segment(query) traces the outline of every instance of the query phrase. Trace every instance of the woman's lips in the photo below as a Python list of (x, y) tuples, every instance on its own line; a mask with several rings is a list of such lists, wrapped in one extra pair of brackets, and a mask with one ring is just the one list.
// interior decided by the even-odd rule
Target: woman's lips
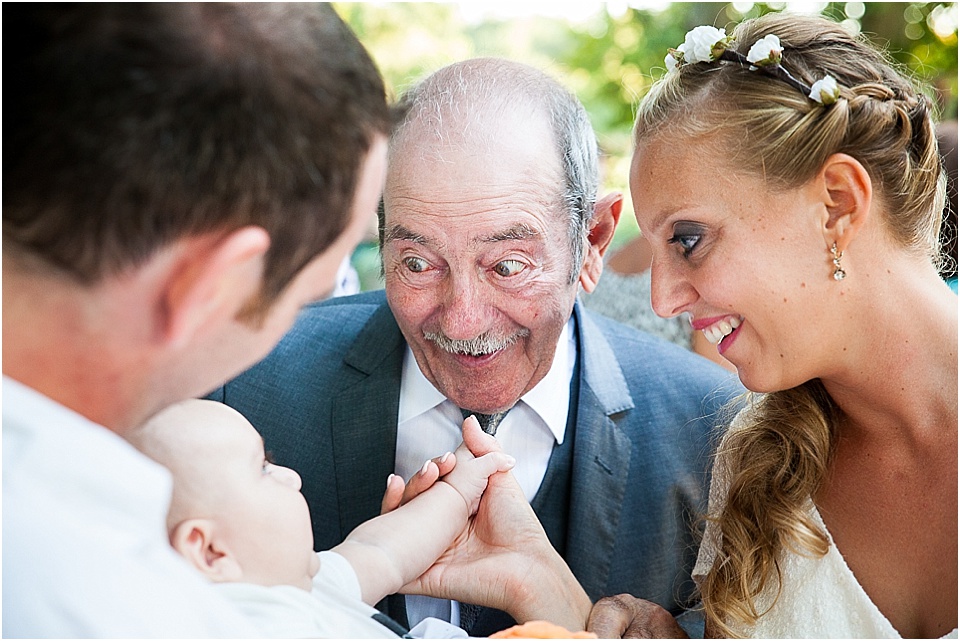
[(743, 321), (742, 317), (734, 315), (726, 315), (700, 319), (692, 319), (691, 323), (694, 329), (701, 331), (710, 343), (717, 344), (721, 355), (729, 346), (736, 334)]
[(731, 332), (720, 339), (717, 347), (719, 354), (723, 355), (735, 341), (739, 334), (742, 325), (740, 325), (735, 328), (733, 328)]

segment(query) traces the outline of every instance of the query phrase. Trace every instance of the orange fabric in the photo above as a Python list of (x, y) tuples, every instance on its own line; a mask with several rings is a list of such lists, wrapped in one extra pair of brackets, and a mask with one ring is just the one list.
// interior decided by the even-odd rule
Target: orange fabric
[(562, 638), (567, 639), (594, 639), (598, 637), (594, 634), (589, 632), (571, 632), (561, 626), (545, 621), (531, 621), (524, 624), (514, 626), (491, 635), (490, 638), (505, 639), (517, 638), (536, 639)]

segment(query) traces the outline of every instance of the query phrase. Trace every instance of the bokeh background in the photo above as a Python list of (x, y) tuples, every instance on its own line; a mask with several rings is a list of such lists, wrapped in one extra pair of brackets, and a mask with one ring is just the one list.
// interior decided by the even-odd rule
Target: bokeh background
[[(773, 11), (821, 13), (881, 45), (928, 89), (944, 121), (957, 119), (958, 61), (958, 3), (850, 2), (626, 2), (492, 0), (456, 3), (390, 2), (332, 3), (368, 49), (385, 77), (389, 91), (395, 98), (422, 76), (448, 63), (475, 56), (499, 56), (526, 62), (551, 74), (581, 99), (590, 115), (602, 149), (605, 191), (618, 190), (628, 195), (627, 181), (631, 148), (630, 135), (635, 106), (651, 83), (664, 72), (663, 59), (667, 49), (681, 43), (687, 30), (704, 23), (729, 29), (742, 19)], [(374, 222), (369, 237), (352, 257), (363, 290), (381, 287)], [(638, 234), (628, 197), (614, 243), (614, 249)]]

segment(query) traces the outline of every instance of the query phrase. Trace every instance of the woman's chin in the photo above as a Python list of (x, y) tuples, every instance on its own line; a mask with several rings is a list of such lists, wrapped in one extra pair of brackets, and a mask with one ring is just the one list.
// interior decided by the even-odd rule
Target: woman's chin
[(741, 365), (734, 362), (741, 384), (747, 389), (756, 393), (769, 393), (788, 389), (781, 378), (771, 378), (769, 368), (765, 372), (763, 367), (755, 364)]

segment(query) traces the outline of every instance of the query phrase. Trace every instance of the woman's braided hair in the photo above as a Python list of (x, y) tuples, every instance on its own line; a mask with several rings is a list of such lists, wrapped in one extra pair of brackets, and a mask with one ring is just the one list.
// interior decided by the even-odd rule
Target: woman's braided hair
[[(684, 65), (657, 82), (640, 104), (634, 133), (638, 143), (656, 138), (669, 139), (672, 144), (699, 144), (723, 153), (731, 165), (765, 179), (772, 188), (795, 188), (813, 179), (831, 154), (844, 153), (856, 158), (870, 174), (883, 223), (891, 238), (911, 252), (935, 259), (945, 186), (937, 147), (931, 102), (881, 52), (828, 19), (810, 16), (771, 14), (741, 23), (733, 32), (730, 48), (745, 56), (752, 44), (771, 33), (779, 37), (783, 49), (781, 65), (807, 86), (829, 73), (841, 87), (838, 101), (825, 106), (772, 75), (749, 70), (749, 66), (727, 60)], [(808, 501), (818, 493), (828, 466), (840, 413), (817, 378), (792, 389), (751, 397), (751, 407), (724, 436), (718, 451), (729, 485), (721, 511), (708, 516), (722, 536), (716, 561), (700, 587), (708, 625), (714, 635), (734, 636), (733, 626), (752, 625), (764, 613), (756, 600), (768, 588), (779, 594), (781, 552), (786, 549), (816, 555), (826, 554), (829, 538), (808, 516)]]

